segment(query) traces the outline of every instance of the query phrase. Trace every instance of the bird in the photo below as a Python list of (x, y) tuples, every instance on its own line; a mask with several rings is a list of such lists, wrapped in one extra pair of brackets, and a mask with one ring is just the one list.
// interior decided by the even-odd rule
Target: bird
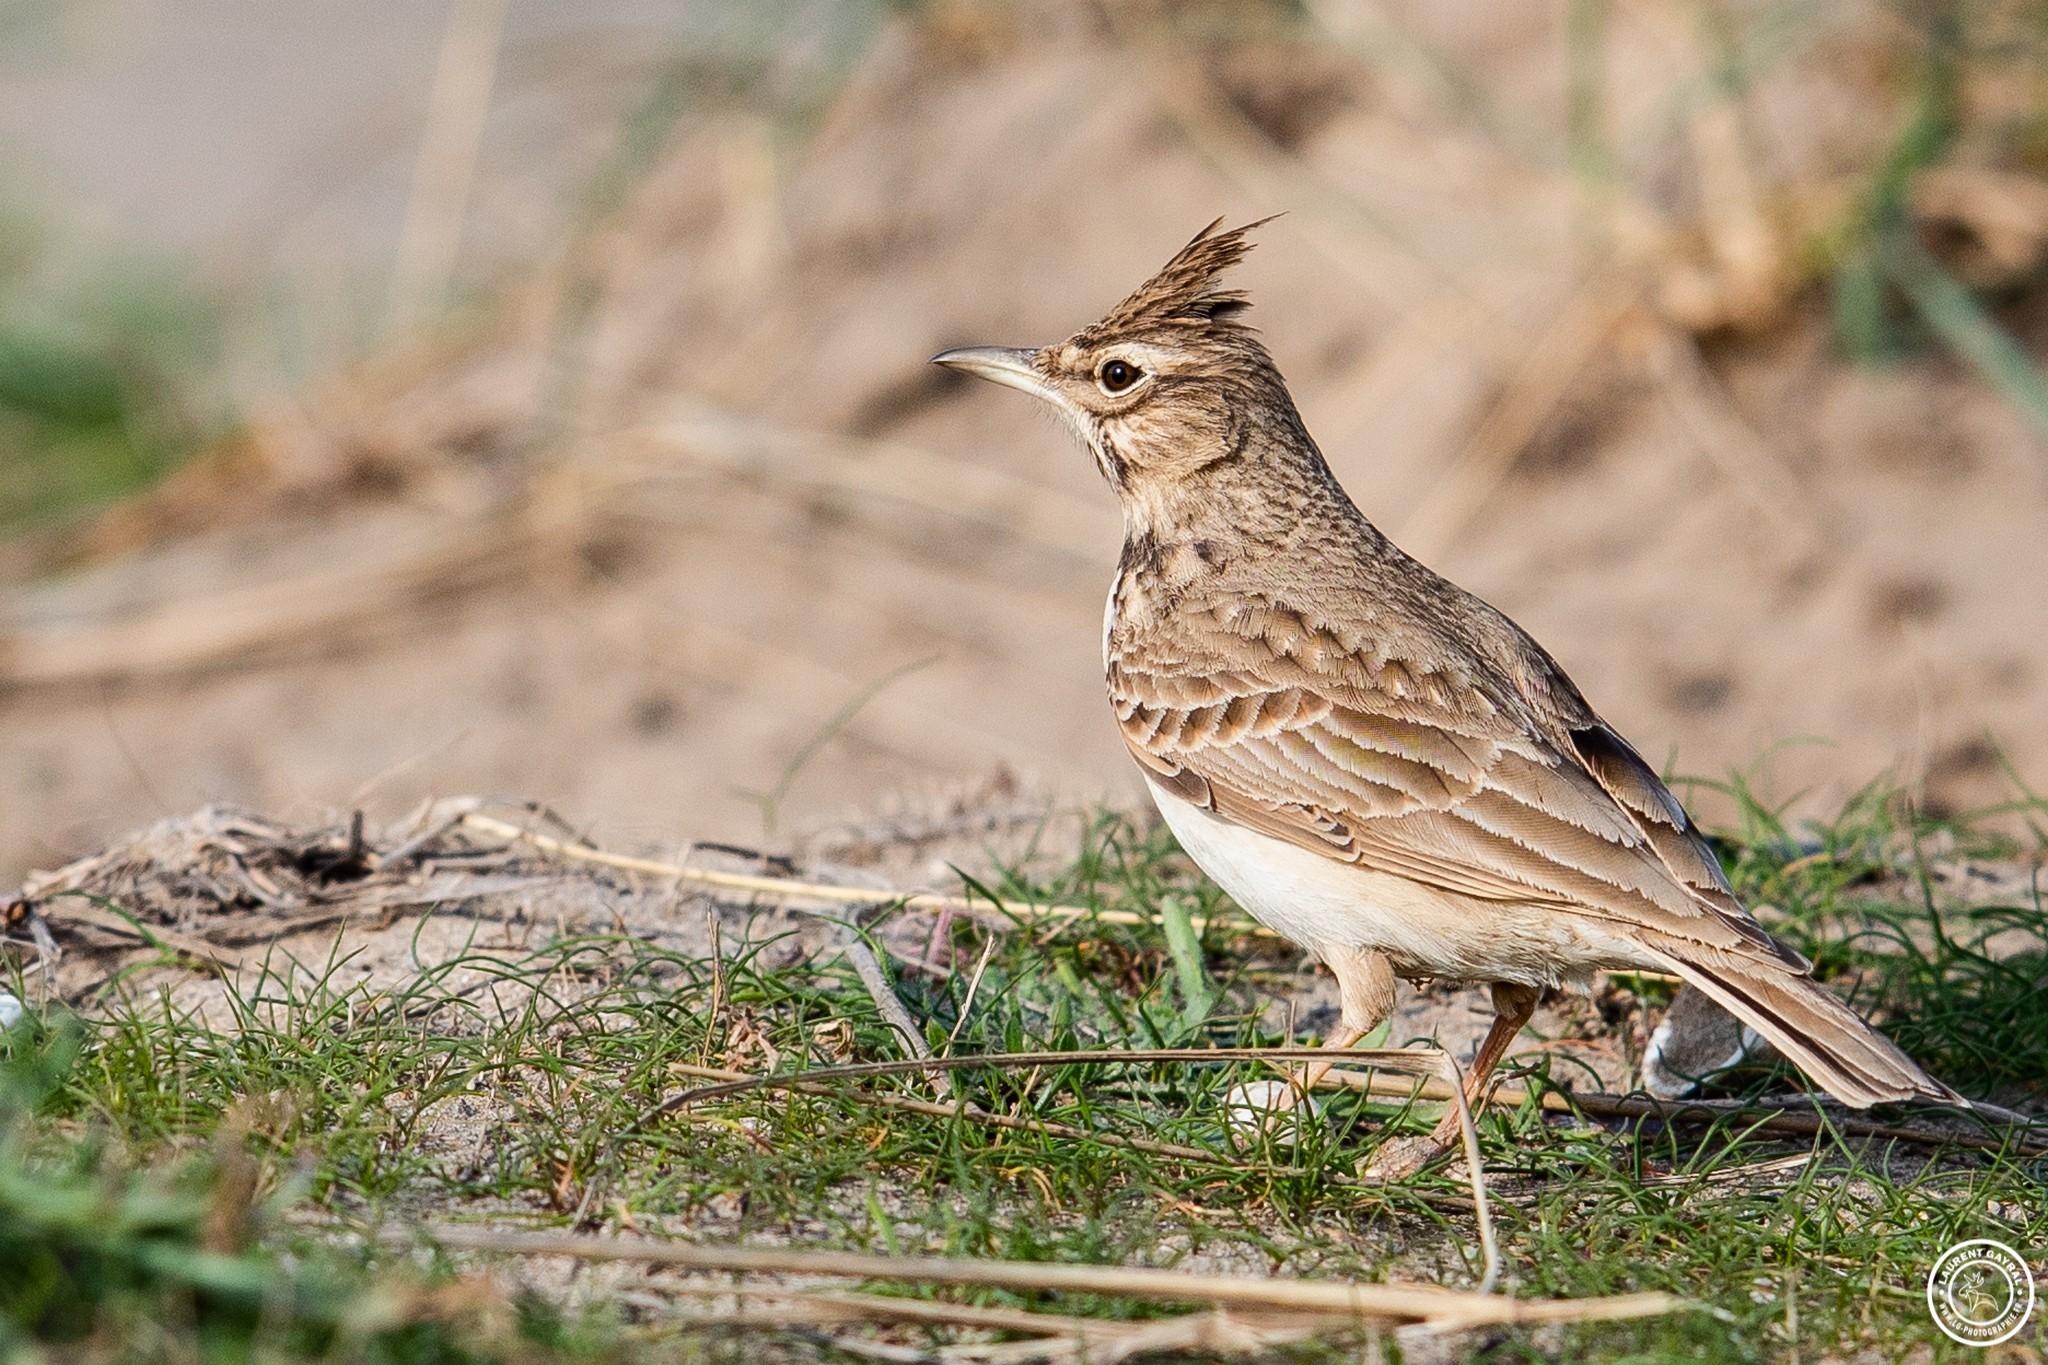
[[(1351, 1049), (1391, 1014), (1397, 978), (1486, 984), (1495, 1016), (1463, 1076), (1467, 1102), (1476, 1111), (1492, 1073), (1548, 988), (1587, 989), (1602, 970), (1673, 973), (1768, 1040), (1832, 1097), (1853, 1108), (1913, 1100), (1968, 1106), (1814, 978), (1809, 961), (1766, 931), (1741, 902), (1697, 824), (1635, 747), (1598, 715), (1555, 659), (1509, 617), (1403, 552), (1367, 518), (1335, 478), (1247, 313), (1248, 294), (1223, 282), (1267, 219), (1224, 231), (1218, 218), (1098, 321), (1049, 346), (948, 348), (931, 362), (1033, 395), (1065, 420), (1122, 506), (1123, 544), (1104, 610), (1103, 671), (1117, 726), (1156, 806), (1184, 852), (1249, 914), (1326, 965), (1337, 981), (1341, 1015), (1322, 1048)], [(1389, 1178), (1413, 1172), (1449, 1148), (1460, 1131), (1455, 1107), (1426, 1139), (1395, 1140), (1376, 1169)], [(1296, 1102), (1335, 1063), (1318, 1061), (1296, 1077)]]

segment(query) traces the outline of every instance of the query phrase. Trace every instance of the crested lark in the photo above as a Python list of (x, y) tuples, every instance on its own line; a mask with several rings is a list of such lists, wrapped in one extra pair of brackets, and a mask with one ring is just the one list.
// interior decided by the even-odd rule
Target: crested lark
[[(933, 360), (1045, 399), (1068, 421), (1121, 501), (1126, 536), (1104, 623), (1107, 689), (1128, 748), (1181, 847), (1249, 912), (1329, 965), (1341, 989), (1341, 1024), (1325, 1045), (1348, 1048), (1390, 1012), (1396, 976), (1489, 982), (1496, 1017), (1466, 1075), (1472, 1102), (1547, 986), (1585, 985), (1600, 968), (1675, 972), (1771, 1041), (1832, 1095), (1850, 1106), (1917, 1098), (1965, 1104), (1811, 978), (1809, 963), (1766, 933), (1742, 906), (1685, 810), (1633, 748), (1595, 713), (1556, 662), (1509, 618), (1410, 558), (1369, 522), (1334, 479), (1266, 349), (1240, 318), (1248, 300), (1217, 280), (1248, 251), (1247, 228), (1218, 232), (1214, 223), (1098, 323), (1043, 349), (962, 348)], [(1456, 1134), (1454, 1111), (1428, 1140), (1388, 1150), (1380, 1170), (1396, 1175), (1442, 1150)]]

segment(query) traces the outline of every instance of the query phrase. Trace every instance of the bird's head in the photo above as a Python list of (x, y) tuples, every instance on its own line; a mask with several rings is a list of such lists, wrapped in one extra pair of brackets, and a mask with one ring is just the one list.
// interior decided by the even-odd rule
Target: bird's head
[(1037, 348), (978, 346), (946, 350), (931, 361), (1033, 394), (1059, 412), (1094, 456), (1105, 477), (1129, 509), (1264, 451), (1274, 443), (1309, 445), (1283, 381), (1253, 330), (1241, 318), (1249, 302), (1241, 291), (1220, 287), (1219, 277), (1249, 251), (1248, 233), (1260, 223), (1218, 232), (1219, 218), (1180, 250), (1166, 265), (1101, 319), (1063, 341)]

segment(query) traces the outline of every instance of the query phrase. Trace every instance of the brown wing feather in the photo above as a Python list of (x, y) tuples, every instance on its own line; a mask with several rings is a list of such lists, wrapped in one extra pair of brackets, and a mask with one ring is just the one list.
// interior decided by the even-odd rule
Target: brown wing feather
[(1228, 622), (1226, 639), (1177, 632), (1169, 650), (1126, 639), (1110, 662), (1108, 682), (1127, 744), (1149, 777), (1174, 794), (1273, 838), (1457, 894), (1494, 901), (1555, 905), (1558, 910), (1804, 969), (1804, 961), (1778, 945), (1743, 909), (1683, 807), (1634, 751), (1592, 714), (1554, 665), (1535, 704), (1518, 682), (1479, 663), (1465, 677), (1339, 639), (1306, 617), (1264, 604)]

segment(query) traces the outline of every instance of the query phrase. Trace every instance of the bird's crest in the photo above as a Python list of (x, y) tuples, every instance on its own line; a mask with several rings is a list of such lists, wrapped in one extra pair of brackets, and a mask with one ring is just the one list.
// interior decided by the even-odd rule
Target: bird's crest
[(1167, 264), (1114, 308), (1094, 329), (1116, 334), (1158, 327), (1244, 327), (1236, 317), (1250, 306), (1244, 291), (1217, 287), (1222, 274), (1240, 262), (1252, 246), (1248, 235), (1271, 217), (1219, 232), (1220, 216), (1195, 236)]

